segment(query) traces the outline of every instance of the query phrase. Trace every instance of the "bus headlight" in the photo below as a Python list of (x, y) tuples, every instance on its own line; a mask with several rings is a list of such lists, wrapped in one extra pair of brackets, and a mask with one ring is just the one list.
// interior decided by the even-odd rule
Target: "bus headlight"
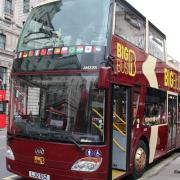
[(10, 159), (11, 160), (15, 160), (15, 157), (13, 152), (11, 148), (9, 147), (11, 146), (7, 146), (6, 153), (6, 158)]
[(100, 166), (102, 162), (102, 158), (86, 157), (81, 159), (80, 159), (74, 163), (71, 169), (71, 170), (76, 171), (80, 171), (93, 172), (97, 170)]

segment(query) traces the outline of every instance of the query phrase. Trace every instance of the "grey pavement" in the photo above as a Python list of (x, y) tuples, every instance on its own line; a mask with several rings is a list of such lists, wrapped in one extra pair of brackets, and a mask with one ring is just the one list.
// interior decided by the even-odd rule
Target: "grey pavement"
[(164, 167), (156, 174), (154, 174), (156, 175), (149, 178), (147, 179), (152, 180), (158, 180), (156, 179), (161, 180), (167, 179), (176, 180), (180, 180), (180, 157), (178, 156), (177, 158), (172, 161)]
[(7, 171), (5, 165), (5, 159), (6, 145), (6, 129), (0, 129), (0, 168), (1, 166), (0, 171), (0, 177), (4, 177), (3, 176), (7, 174), (3, 173)]
[(150, 166), (150, 167), (145, 173), (143, 177), (138, 180), (146, 180), (144, 179), (153, 180), (180, 180), (180, 152), (174, 152), (169, 156), (165, 158), (161, 159), (163, 160), (158, 161), (154, 164)]

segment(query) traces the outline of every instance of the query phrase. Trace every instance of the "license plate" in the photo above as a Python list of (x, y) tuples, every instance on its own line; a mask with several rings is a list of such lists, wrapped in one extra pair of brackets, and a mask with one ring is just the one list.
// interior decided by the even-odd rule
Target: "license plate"
[(36, 178), (34, 179), (46, 180), (50, 180), (50, 175), (46, 174), (39, 173), (37, 172), (29, 171), (29, 177)]

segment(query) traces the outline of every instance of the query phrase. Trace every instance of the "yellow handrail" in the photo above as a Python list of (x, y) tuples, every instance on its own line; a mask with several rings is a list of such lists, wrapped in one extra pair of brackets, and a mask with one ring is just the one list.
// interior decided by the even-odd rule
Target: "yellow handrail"
[[(118, 143), (118, 141), (113, 138), (113, 142), (123, 151), (126, 152), (125, 148), (121, 145)], [(103, 131), (95, 124), (97, 123), (92, 122), (92, 123), (102, 134)]]
[(91, 109), (101, 118), (103, 119), (103, 117), (95, 108)]
[(121, 147), (123, 146), (119, 144), (118, 141), (113, 138), (113, 141), (122, 151), (126, 152), (126, 149), (123, 147)]
[(120, 129), (119, 128), (114, 122), (113, 124), (114, 128), (121, 134), (124, 136), (126, 136), (126, 134)]
[(97, 124), (93, 122), (92, 123), (102, 134), (103, 132), (103, 130), (99, 128)]
[(116, 112), (112, 113), (122, 122), (125, 124), (126, 124), (126, 120), (125, 122), (121, 117), (120, 118)]
[[(113, 138), (113, 142), (123, 151), (126, 152), (126, 150), (123, 146), (118, 143), (118, 141)], [(103, 117), (97, 110), (93, 108), (93, 110), (97, 115), (103, 119)], [(113, 122), (113, 126), (115, 126), (115, 127), (122, 135), (126, 136), (126, 134), (124, 134)], [(99, 128), (96, 123), (92, 122), (93, 125), (102, 133), (103, 132), (102, 129)]]

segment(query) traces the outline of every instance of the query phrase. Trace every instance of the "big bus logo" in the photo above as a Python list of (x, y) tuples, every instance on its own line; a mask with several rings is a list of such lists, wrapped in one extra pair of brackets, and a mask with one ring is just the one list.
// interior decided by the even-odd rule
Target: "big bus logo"
[(170, 70), (166, 68), (164, 70), (164, 84), (165, 86), (173, 89), (176, 90), (180, 88), (180, 77), (177, 75), (179, 74), (173, 71), (174, 70)]
[(125, 74), (130, 76), (133, 77), (136, 75), (136, 56), (135, 52), (131, 49), (119, 43), (117, 43), (117, 57), (116, 68), (116, 72), (119, 73)]

